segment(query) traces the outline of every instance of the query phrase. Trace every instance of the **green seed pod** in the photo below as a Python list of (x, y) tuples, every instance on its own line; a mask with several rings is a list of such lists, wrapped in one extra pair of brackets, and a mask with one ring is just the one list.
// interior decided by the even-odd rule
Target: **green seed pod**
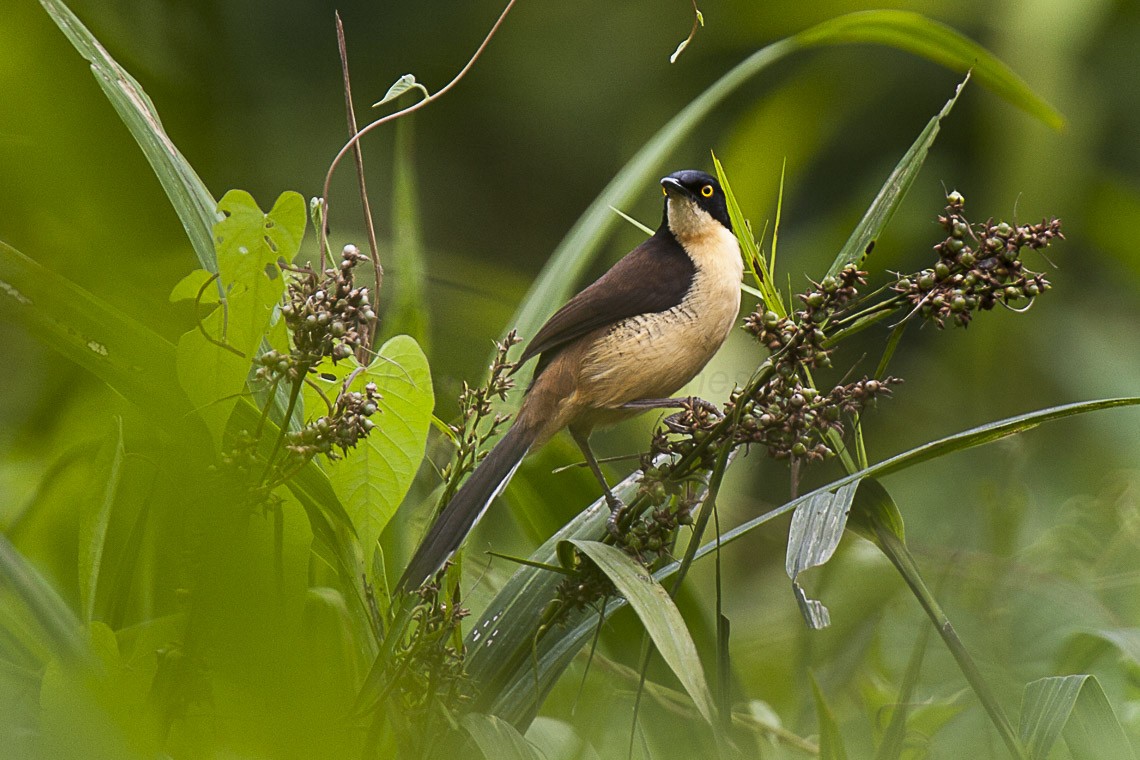
[(969, 229), (967, 225), (960, 221), (955, 221), (952, 226), (951, 235), (956, 238), (964, 238)]
[(996, 235), (1007, 238), (1012, 234), (1012, 228), (1007, 222), (1002, 222), (992, 229)]
[(964, 206), (964, 198), (958, 191), (953, 191), (946, 196), (947, 204), (951, 206)]
[(929, 270), (925, 270), (919, 274), (918, 282), (919, 288), (923, 290), (930, 290), (935, 284), (935, 280), (934, 273)]
[(950, 273), (950, 267), (944, 262), (940, 261), (935, 265), (934, 272), (936, 277), (940, 280), (947, 278)]
[(958, 257), (958, 262), (964, 267), (972, 267), (976, 262), (976, 258), (973, 252), (969, 249), (964, 249)]
[(947, 247), (953, 252), (956, 253), (962, 250), (965, 245), (964, 241), (959, 238), (952, 238), (946, 242)]
[(961, 296), (957, 296), (952, 299), (950, 305), (951, 311), (956, 312), (963, 312), (966, 308), (966, 302), (965, 298)]
[(807, 454), (807, 449), (806, 445), (802, 442), (797, 441), (791, 448), (791, 452), (794, 456), (798, 457), (802, 457)]

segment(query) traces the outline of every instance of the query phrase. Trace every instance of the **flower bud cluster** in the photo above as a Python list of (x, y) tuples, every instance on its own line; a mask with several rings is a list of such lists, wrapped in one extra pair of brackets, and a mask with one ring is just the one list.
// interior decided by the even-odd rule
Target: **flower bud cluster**
[[(660, 467), (653, 465), (662, 454), (686, 456), (711, 435), (714, 427), (723, 417), (723, 413), (714, 405), (700, 398), (693, 397), (683, 401), (680, 411), (666, 417), (663, 421), (663, 427), (656, 430), (648, 452), (641, 457), (642, 480), (640, 486), (640, 491), (651, 497), (653, 503), (663, 503), (664, 493), (657, 493), (671, 483), (667, 467)], [(715, 453), (707, 448), (704, 452), (704, 465), (711, 468)], [(675, 493), (677, 488), (674, 484), (668, 493)]]
[(417, 589), (418, 600), (410, 615), (414, 624), (407, 627), (410, 635), (397, 645), (401, 656), (388, 661), (396, 670), (391, 674), (397, 682), (393, 693), (398, 695), (405, 716), (425, 720), (441, 701), (457, 706), (470, 701), (473, 697), (464, 668), (465, 652), (461, 637), (457, 636), (461, 623), (470, 613), (461, 603), (458, 588), (448, 597), (438, 583), (428, 582)]
[(857, 287), (865, 283), (867, 274), (852, 264), (847, 266), (836, 275), (825, 277), (820, 283), (814, 283), (811, 291), (798, 295), (804, 307), (788, 317), (781, 318), (775, 311), (758, 309), (746, 318), (744, 327), (774, 354), (780, 353), (780, 361), (790, 367), (801, 366), (812, 368), (831, 366), (830, 352), (823, 347), (826, 337), (824, 326), (857, 295)]
[[(510, 376), (516, 365), (507, 359), (508, 351), (522, 340), (513, 329), (502, 342), (496, 342), (496, 353), (487, 382), (480, 387), (471, 387), (465, 381), (459, 399), (461, 420), (448, 426), (458, 444), (458, 449), (452, 461), (443, 468), (443, 477), (447, 484), (441, 496), (440, 508), (448, 502), (458, 487), (460, 479), (476, 465), (487, 453), (480, 448), (510, 419), (509, 415), (496, 414), (492, 416), (494, 399), (505, 400), (508, 392), (516, 385)], [(480, 430), (480, 423), (491, 416), (491, 423)]]
[(306, 459), (317, 454), (324, 454), (331, 459), (338, 459), (359, 443), (375, 426), (370, 417), (377, 412), (380, 395), (374, 383), (368, 383), (363, 392), (346, 391), (337, 398), (329, 415), (320, 417), (301, 428), (286, 435), (285, 447), (288, 452), (296, 457)]
[(609, 578), (590, 561), (575, 550), (573, 554), (574, 574), (561, 581), (553, 597), (561, 607), (563, 614), (570, 611), (581, 611), (601, 600), (616, 594), (616, 590)]
[(1043, 220), (1040, 224), (1012, 226), (1004, 222), (996, 223), (991, 219), (979, 224), (972, 224), (963, 216), (964, 197), (955, 191), (947, 196), (946, 212), (937, 219), (948, 236), (934, 247), (939, 257), (934, 267), (906, 277), (901, 276), (891, 289), (905, 297), (915, 311), (941, 328), (948, 322), (966, 327), (976, 311), (990, 310), (999, 303), (1008, 306), (1022, 300), (1031, 301), (1051, 286), (1044, 276), (1025, 267), (1020, 257), (1023, 248), (1042, 249), (1058, 238), (1063, 239), (1059, 219)]
[(811, 462), (820, 461), (837, 453), (827, 441), (829, 432), (845, 434), (844, 418), (861, 412), (876, 399), (891, 393), (891, 387), (903, 381), (891, 376), (880, 380), (866, 378), (844, 385), (837, 385), (826, 395), (807, 385), (797, 376), (786, 379), (776, 375), (770, 382), (763, 386), (736, 428), (736, 439), (741, 444), (761, 444), (772, 458)]
[(368, 288), (354, 286), (354, 270), (358, 264), (369, 259), (354, 246), (345, 245), (339, 267), (326, 269), (321, 277), (308, 266), (294, 270), (295, 275), (289, 283), (285, 304), (280, 308), (294, 344), (292, 372), (297, 372), (296, 366), (312, 367), (323, 357), (328, 356), (335, 362), (348, 358), (360, 348), (368, 326), (377, 318), (369, 302), (370, 294)]

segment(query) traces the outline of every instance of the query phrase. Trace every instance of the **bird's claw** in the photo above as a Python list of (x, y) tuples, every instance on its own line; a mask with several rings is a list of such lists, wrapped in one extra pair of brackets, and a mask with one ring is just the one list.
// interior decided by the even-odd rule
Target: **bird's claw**
[(694, 396), (687, 399), (688, 408), (670, 415), (663, 420), (663, 424), (673, 433), (683, 434), (690, 430), (695, 416), (694, 412), (698, 409), (719, 420), (723, 415), (719, 407), (708, 401)]
[(689, 404), (695, 409), (700, 409), (713, 416), (719, 418), (723, 416), (720, 408), (715, 404), (699, 397), (694, 396), (689, 398)]

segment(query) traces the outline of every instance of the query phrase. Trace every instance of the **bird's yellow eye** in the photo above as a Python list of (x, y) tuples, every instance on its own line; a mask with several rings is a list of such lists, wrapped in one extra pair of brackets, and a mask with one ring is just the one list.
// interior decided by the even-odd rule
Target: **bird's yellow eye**
[(715, 191), (713, 186), (710, 184), (706, 184), (701, 188), (700, 192), (703, 197), (708, 198), (712, 197)]

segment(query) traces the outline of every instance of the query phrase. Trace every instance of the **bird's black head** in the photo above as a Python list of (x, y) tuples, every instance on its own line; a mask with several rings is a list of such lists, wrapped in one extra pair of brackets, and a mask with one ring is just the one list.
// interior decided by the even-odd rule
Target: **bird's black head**
[(726, 201), (722, 188), (717, 179), (708, 173), (696, 170), (682, 170), (671, 174), (661, 180), (666, 200), (666, 219), (669, 218), (669, 203), (680, 203), (692, 206), (708, 214), (711, 218), (731, 231), (732, 227), (728, 213)]

